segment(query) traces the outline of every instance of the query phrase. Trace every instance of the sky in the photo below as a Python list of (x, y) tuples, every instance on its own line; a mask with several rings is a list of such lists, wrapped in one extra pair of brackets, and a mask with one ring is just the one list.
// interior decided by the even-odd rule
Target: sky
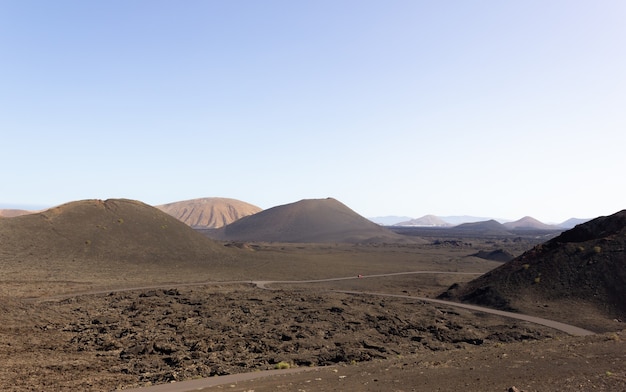
[(626, 209), (626, 4), (623, 0), (427, 1), (413, 0), (205, 1), (118, 0), (96, 1), (0, 0), (0, 207), (47, 207), (82, 199), (130, 198), (154, 205), (203, 197), (229, 197), (267, 208), (304, 199), (334, 197), (365, 217), (398, 215), (416, 218), (427, 214), (482, 216), (513, 220), (529, 215), (546, 222), (561, 222), (571, 217), (590, 218)]

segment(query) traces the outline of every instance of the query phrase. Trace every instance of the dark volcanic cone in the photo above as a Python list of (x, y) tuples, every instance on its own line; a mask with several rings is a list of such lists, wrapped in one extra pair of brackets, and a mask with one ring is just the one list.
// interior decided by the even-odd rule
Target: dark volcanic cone
[(485, 221), (466, 223), (461, 224), (454, 227), (455, 230), (461, 230), (465, 231), (469, 233), (477, 233), (485, 235), (491, 234), (494, 235), (511, 234), (504, 225), (494, 220)]
[(310, 199), (271, 208), (250, 216), (245, 217), (229, 225), (208, 234), (213, 237), (218, 239), (240, 241), (257, 241), (274, 242), (331, 243), (346, 242), (350, 243), (367, 242), (414, 242), (413, 240), (384, 228), (361, 216), (340, 202), (331, 198), (325, 199)]
[(487, 251), (482, 250), (472, 255), (473, 256), (484, 259), (502, 262), (506, 262), (511, 261), (514, 257), (514, 255), (507, 251), (502, 249), (495, 249), (497, 250)]
[(121, 199), (105, 200), (87, 200), (68, 203), (36, 214), (19, 216), (11, 219), (0, 219), (0, 253), (8, 255), (23, 255), (28, 258), (49, 257), (83, 260), (109, 260), (138, 262), (147, 261), (153, 262), (178, 260), (187, 262), (204, 261), (218, 257), (226, 252), (223, 246), (208, 239), (173, 217), (153, 207), (137, 201)]
[(612, 317), (626, 319), (626, 209), (610, 216), (601, 217), (579, 225), (544, 243), (537, 246), (511, 261), (464, 285), (450, 290), (442, 296), (475, 303), (507, 309), (517, 309), (526, 306), (533, 301), (573, 300), (592, 305), (603, 313)]

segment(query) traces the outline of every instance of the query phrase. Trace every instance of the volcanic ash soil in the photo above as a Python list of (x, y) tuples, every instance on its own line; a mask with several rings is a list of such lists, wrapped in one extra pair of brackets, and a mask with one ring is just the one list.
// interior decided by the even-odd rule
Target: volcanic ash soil
[(323, 366), (341, 364), (354, 364), (403, 356), (476, 347), (491, 347), (505, 343), (560, 338), (563, 334), (547, 328), (492, 316), (480, 315), (446, 306), (428, 304), (418, 300), (332, 293), (315, 294), (310, 291), (281, 290), (271, 291), (243, 285), (235, 288), (227, 287), (173, 288), (111, 293), (107, 295), (87, 295), (54, 302), (25, 303), (14, 301), (4, 306), (0, 328), (0, 354), (4, 369), (0, 374), (0, 384), (12, 391), (55, 390), (110, 390), (274, 368), (280, 361), (294, 366)]

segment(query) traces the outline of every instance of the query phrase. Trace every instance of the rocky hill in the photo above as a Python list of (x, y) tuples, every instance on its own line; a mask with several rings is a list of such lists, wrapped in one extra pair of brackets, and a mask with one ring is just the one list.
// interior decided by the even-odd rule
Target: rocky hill
[(29, 258), (61, 258), (67, 260), (98, 262), (106, 260), (126, 261), (136, 263), (144, 261), (156, 262), (163, 261), (171, 262), (179, 260), (205, 262), (226, 253), (223, 246), (206, 238), (175, 218), (153, 207), (137, 201), (122, 199), (103, 200), (87, 200), (72, 202), (35, 214), (19, 216), (11, 219), (0, 219), (0, 252), (5, 255), (22, 255)]
[(156, 206), (159, 209), (178, 219), (191, 227), (198, 229), (205, 229), (220, 228), (246, 216), (254, 214), (263, 210), (256, 206), (236, 199), (212, 197), (210, 198), (201, 198), (169, 203)]
[(545, 304), (544, 311), (554, 311), (558, 306), (560, 312), (566, 312), (562, 304), (567, 303), (571, 305), (569, 317), (572, 322), (580, 321), (582, 307), (591, 308), (608, 317), (626, 321), (626, 209), (610, 216), (600, 217), (577, 226), (544, 243), (537, 246), (511, 261), (464, 285), (451, 288), (443, 297), (454, 298), (460, 300), (505, 309), (538, 312), (537, 303)]
[(309, 199), (268, 209), (253, 215), (241, 219), (220, 229), (207, 233), (214, 238), (223, 240), (246, 241), (319, 243), (331, 242), (336, 243), (345, 242), (349, 243), (368, 242), (400, 242), (413, 240), (401, 235), (392, 232), (366, 219), (335, 199)]

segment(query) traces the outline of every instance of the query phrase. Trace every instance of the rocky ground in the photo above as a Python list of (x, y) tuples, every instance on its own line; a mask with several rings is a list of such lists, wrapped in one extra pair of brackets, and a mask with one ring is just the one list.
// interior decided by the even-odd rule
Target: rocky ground
[(475, 346), (469, 345), (451, 350), (429, 351), (383, 360), (375, 360), (354, 365), (340, 365), (297, 374), (273, 376), (255, 380), (229, 383), (201, 390), (206, 392), (227, 391), (237, 392), (306, 391), (326, 392), (337, 391), (392, 392), (429, 391), (498, 392), (539, 392), (604, 391), (609, 392), (626, 391), (626, 331), (583, 337), (562, 337), (538, 340), (527, 340), (511, 343)]
[[(296, 375), (289, 381), (271, 378), (229, 386), (229, 390), (366, 390), (438, 390), (418, 389), (419, 384), (451, 391), (451, 377), (470, 371), (466, 384), (488, 385), (504, 365), (512, 379), (489, 385), (519, 384), (526, 388), (545, 385), (541, 378), (549, 361), (551, 380), (560, 378), (553, 366), (570, 362), (567, 387), (583, 381), (575, 376), (586, 374), (591, 363), (598, 366), (588, 384), (603, 390), (619, 390), (625, 386), (623, 333), (590, 338), (572, 338), (548, 328), (415, 300), (343, 294), (311, 290), (262, 290), (250, 285), (224, 285), (180, 288), (175, 287), (73, 297), (57, 301), (28, 302), (13, 300), (5, 302), (5, 321), (0, 328), (0, 354), (3, 365), (0, 383), (8, 391), (92, 390), (105, 391), (282, 367), (302, 367), (321, 366), (320, 373)], [(610, 350), (603, 362), (597, 360), (601, 346)], [(547, 359), (559, 353), (556, 361)]]
[[(4, 365), (0, 380), (3, 390), (20, 391), (47, 390), (110, 390), (273, 368), (282, 362), (299, 367), (342, 365), (353, 366), (369, 362), (413, 358), (405, 365), (421, 372), (440, 365), (426, 365), (425, 359), (434, 352), (463, 352), (477, 348), (494, 350), (516, 342), (550, 341), (566, 338), (563, 334), (547, 328), (444, 306), (437, 306), (415, 300), (340, 294), (310, 290), (262, 290), (249, 285), (229, 286), (220, 287), (166, 288), (81, 296), (58, 301), (26, 303), (22, 301), (9, 301), (1, 328), (0, 359)], [(457, 358), (459, 354), (453, 354), (447, 361)]]
[[(608, 333), (582, 338), (570, 337), (546, 327), (405, 298), (391, 298), (333, 293), (334, 289), (435, 297), (455, 282), (472, 280), (473, 276), (452, 273), (484, 273), (500, 263), (473, 257), (477, 250), (504, 248), (518, 255), (530, 246), (522, 241), (465, 239), (454, 242), (433, 242), (429, 245), (356, 246), (352, 245), (248, 244), (237, 251), (237, 257), (209, 263), (185, 262), (187, 256), (168, 262), (147, 258), (126, 263), (114, 257), (79, 260), (42, 252), (13, 253), (0, 250), (0, 389), (8, 391), (112, 391), (198, 379), (211, 376), (253, 372), (285, 366), (315, 371), (216, 386), (209, 390), (258, 391), (504, 391), (513, 386), (525, 391), (626, 390), (624, 324), (578, 302), (551, 303), (531, 301), (529, 313), (561, 321), (576, 308), (578, 326), (600, 325)], [(214, 281), (309, 280), (352, 276), (349, 280), (309, 283), (270, 284), (266, 291), (248, 283), (218, 283)], [(356, 274), (373, 275), (408, 271), (442, 271), (446, 274), (420, 274), (358, 279)]]

